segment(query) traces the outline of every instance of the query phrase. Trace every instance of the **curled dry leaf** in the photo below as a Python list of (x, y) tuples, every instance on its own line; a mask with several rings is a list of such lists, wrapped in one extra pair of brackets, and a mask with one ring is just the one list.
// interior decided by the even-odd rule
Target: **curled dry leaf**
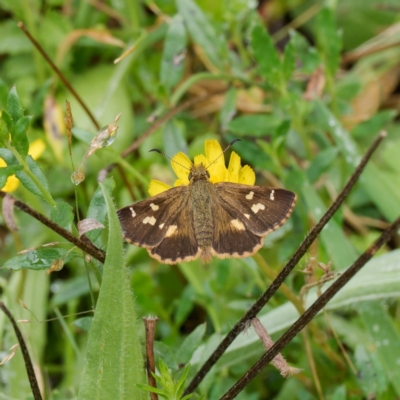
[(47, 276), (48, 275), (52, 272), (56, 271), (60, 271), (63, 267), (64, 265), (64, 261), (60, 259), (58, 259), (54, 261), (51, 266), (46, 272)]
[(308, 83), (305, 93), (303, 95), (303, 99), (311, 101), (317, 98), (321, 98), (326, 81), (323, 67), (321, 64), (312, 74)]
[(78, 226), (79, 238), (86, 233), (95, 229), (104, 228), (104, 225), (99, 222), (95, 219), (89, 218), (82, 220), (78, 222)]

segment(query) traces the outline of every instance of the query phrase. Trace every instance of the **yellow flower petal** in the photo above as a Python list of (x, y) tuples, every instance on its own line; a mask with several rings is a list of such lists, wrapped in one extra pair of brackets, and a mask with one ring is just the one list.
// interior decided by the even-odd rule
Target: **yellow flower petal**
[(239, 175), (239, 182), (240, 184), (253, 185), (255, 184), (255, 179), (256, 179), (254, 170), (250, 167), (247, 165), (246, 165), (242, 168), (241, 169)]
[[(19, 184), (19, 180), (14, 176), (16, 175), (11, 175), (13, 176), (9, 176), (3, 188), (0, 188), (2, 190), (5, 192), (12, 192), (17, 189), (17, 188)], [(0, 158), (0, 168), (6, 167), (7, 165), (4, 160)]]
[(227, 180), (228, 182), (237, 183), (239, 182), (239, 173), (241, 169), (240, 157), (237, 153), (233, 152), (231, 154), (228, 170), (228, 175)]
[(31, 155), (34, 160), (36, 160), (41, 156), (45, 149), (45, 142), (41, 139), (36, 139), (30, 144), (29, 149), (29, 155)]
[(192, 164), (190, 160), (184, 153), (180, 152), (179, 151), (172, 159), (171, 164), (174, 171), (177, 176), (181, 181), (182, 179), (183, 184), (187, 185), (189, 184), (188, 175), (189, 175)]
[(154, 196), (167, 190), (171, 188), (171, 186), (163, 182), (156, 180), (151, 180), (150, 183), (148, 191), (151, 196)]
[(205, 149), (206, 157), (208, 162), (207, 166), (210, 165), (208, 169), (210, 176), (210, 181), (213, 183), (222, 182), (226, 181), (227, 174), (227, 170), (225, 166), (224, 156), (222, 155), (223, 151), (220, 145), (217, 140), (205, 140)]
[(207, 159), (204, 155), (201, 154), (194, 157), (194, 164), (197, 165), (203, 164), (204, 167), (207, 167), (209, 163)]

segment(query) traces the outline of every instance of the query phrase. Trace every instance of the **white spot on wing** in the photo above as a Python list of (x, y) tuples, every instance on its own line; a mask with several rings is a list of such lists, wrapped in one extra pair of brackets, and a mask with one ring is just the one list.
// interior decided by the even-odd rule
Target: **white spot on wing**
[(248, 214), (244, 214), (244, 215), (248, 220), (250, 217), (250, 215)]
[(150, 206), (153, 211), (157, 211), (159, 208), (159, 206), (158, 206), (153, 203), (151, 203)]
[(275, 200), (274, 195), (275, 190), (272, 190), (270, 194), (270, 200), (274, 201)]
[(143, 221), (144, 224), (148, 224), (148, 223), (154, 226), (156, 222), (156, 220), (153, 216), (149, 217), (147, 216)]
[(168, 229), (165, 236), (168, 237), (172, 236), (177, 230), (177, 225), (170, 225), (168, 228)]
[(130, 211), (131, 211), (132, 217), (133, 219), (136, 215), (136, 213), (133, 208), (133, 207), (129, 207)]
[(159, 228), (162, 229), (163, 229), (163, 228), (165, 224), (166, 223), (163, 223), (159, 225)]
[(254, 213), (255, 213), (256, 215), (259, 210), (264, 210), (265, 208), (265, 206), (263, 204), (259, 203), (255, 204), (253, 204), (251, 208)]
[(253, 191), (250, 191), (248, 195), (244, 196), (247, 198), (245, 199), (252, 200), (254, 193)]
[(238, 230), (245, 230), (245, 227), (243, 223), (237, 219), (233, 219), (235, 220), (231, 220), (231, 224), (234, 225), (232, 226)]

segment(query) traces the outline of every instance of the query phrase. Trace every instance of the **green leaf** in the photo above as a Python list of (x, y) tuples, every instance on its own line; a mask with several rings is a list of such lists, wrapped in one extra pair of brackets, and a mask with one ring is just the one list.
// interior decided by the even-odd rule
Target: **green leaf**
[(3, 113), (4, 112), (7, 106), (7, 101), (8, 93), (9, 91), (7, 86), (3, 80), (1, 78), (0, 81), (0, 109)]
[(235, 87), (230, 87), (225, 96), (224, 103), (222, 108), (220, 112), (220, 120), (221, 128), (223, 131), (227, 130), (229, 124), (234, 116), (236, 112), (236, 105), (237, 91)]
[(170, 369), (177, 370), (179, 369), (178, 361), (177, 361), (175, 352), (168, 346), (162, 342), (156, 341), (154, 343), (154, 350), (155, 358), (159, 358), (163, 360), (167, 365)]
[(172, 88), (181, 80), (183, 73), (185, 56), (187, 41), (185, 27), (183, 19), (181, 15), (175, 15), (172, 19), (169, 25), (163, 51), (160, 74), (160, 78), (161, 82), (168, 90)]
[(200, 325), (186, 337), (181, 345), (177, 351), (176, 358), (180, 364), (186, 364), (190, 359), (192, 355), (201, 343), (201, 342), (206, 330), (206, 324), (204, 323)]
[(2, 188), (4, 187), (9, 176), (13, 175), (17, 172), (23, 169), (23, 167), (19, 165), (12, 165), (14, 166), (1, 167), (0, 170), (0, 188)]
[(220, 38), (216, 31), (202, 11), (193, 0), (178, 0), (176, 1), (179, 12), (183, 17), (186, 23), (186, 27), (190, 33), (193, 41), (200, 45), (211, 62), (215, 66), (219, 69), (222, 69), (222, 54), (225, 50), (220, 43)]
[(9, 114), (10, 114), (12, 118), (14, 123), (23, 117), (23, 111), (22, 104), (18, 96), (17, 89), (16, 91), (16, 86), (13, 86), (8, 95), (7, 102), (7, 110)]
[(267, 80), (267, 83), (273, 86), (280, 86), (282, 82), (281, 62), (277, 51), (270, 36), (262, 26), (255, 26), (252, 31), (251, 38), (251, 45), (253, 49), (255, 59), (259, 65), (260, 74)]
[(79, 318), (73, 321), (72, 324), (73, 325), (86, 332), (88, 332), (90, 329), (93, 318), (92, 316), (88, 316), (80, 318)]
[(63, 201), (58, 200), (55, 207), (52, 207), (50, 215), (50, 218), (56, 223), (62, 227), (70, 231), (71, 229), (71, 225), (74, 218), (73, 210), (71, 206), (67, 203)]
[(128, 272), (123, 260), (122, 235), (114, 204), (107, 188), (104, 184), (100, 183), (107, 207), (109, 226), (109, 231), (106, 258), (103, 269), (103, 277), (94, 317), (91, 326), (87, 346), (87, 352), (78, 395), (78, 400), (95, 399), (119, 399), (124, 400), (139, 399), (147, 400), (147, 395), (136, 386), (136, 384), (145, 384), (145, 372), (138, 332), (137, 318), (130, 283)]
[(313, 159), (311, 163), (306, 172), (308, 178), (311, 183), (314, 183), (328, 168), (335, 160), (338, 154), (338, 147), (332, 147), (323, 150)]
[(29, 126), (31, 120), (31, 116), (25, 116), (16, 121), (11, 132), (12, 144), (21, 156), (23, 159), (27, 156), (29, 149), (29, 142), (27, 136), (27, 130)]
[(295, 66), (295, 55), (294, 46), (292, 42), (292, 41), (288, 42), (285, 47), (283, 60), (282, 71), (285, 81), (289, 81), (293, 73)]
[[(49, 188), (47, 180), (41, 169), (37, 163), (33, 159), (30, 155), (27, 155), (26, 160), (29, 167), (31, 171), (42, 185), (45, 190), (49, 193)], [(44, 195), (34, 182), (24, 171), (16, 172), (16, 175), (23, 185), (30, 191), (34, 194), (43, 198), (45, 198)]]
[(376, 354), (385, 371), (386, 378), (390, 381), (398, 396), (400, 396), (400, 370), (399, 366), (400, 354), (400, 333), (398, 327), (394, 323), (388, 312), (378, 300), (371, 301), (360, 303), (360, 307), (357, 308), (364, 324), (364, 329), (367, 331), (370, 338), (368, 349), (371, 353)]
[(58, 260), (63, 260), (64, 264), (75, 258), (80, 256), (79, 254), (73, 251), (69, 251), (68, 249), (56, 248), (39, 248), (16, 256), (6, 261), (4, 268), (14, 271), (24, 269), (41, 270), (50, 268), (52, 265), (52, 263)]
[(5, 148), (0, 148), (0, 158), (3, 159), (8, 166), (17, 165), (19, 165), (18, 161), (11, 151)]
[[(96, 220), (105, 226), (107, 218), (107, 210), (103, 192), (100, 186), (99, 186), (92, 197), (87, 214), (86, 218), (91, 218)], [(86, 233), (85, 236), (94, 243), (99, 237), (103, 229), (96, 229)], [(115, 186), (115, 181), (111, 178), (107, 178), (102, 182), (103, 186), (107, 189), (111, 196), (113, 190)]]
[(179, 152), (187, 153), (187, 143), (184, 136), (184, 131), (185, 125), (181, 122), (174, 119), (165, 123), (162, 131), (162, 135), (164, 152), (168, 155), (172, 156)]
[(270, 114), (258, 114), (256, 115), (246, 115), (240, 116), (236, 118), (229, 122), (227, 129), (231, 132), (239, 136), (252, 136), (261, 137), (267, 135), (271, 135), (277, 128), (281, 124), (282, 120), (274, 115)]
[(324, 8), (318, 13), (316, 21), (316, 36), (318, 47), (324, 61), (326, 70), (332, 78), (337, 71), (340, 62), (341, 36), (338, 32), (335, 19), (335, 16), (332, 10), (328, 8)]
[(6, 139), (8, 139), (8, 134), (12, 131), (13, 127), (13, 121), (11, 116), (6, 110), (2, 110), (1, 113), (1, 119), (5, 122), (7, 129), (8, 130)]

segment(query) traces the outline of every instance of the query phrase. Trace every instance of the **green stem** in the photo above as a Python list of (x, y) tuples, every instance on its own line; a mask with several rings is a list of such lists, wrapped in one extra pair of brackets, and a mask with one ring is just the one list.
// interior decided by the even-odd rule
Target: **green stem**
[(11, 151), (18, 161), (20, 165), (22, 165), (24, 169), (24, 171), (35, 184), (38, 188), (42, 194), (45, 200), (53, 207), (57, 204), (56, 203), (50, 194), (37, 178), (31, 171), (28, 165), (15, 148), (8, 143), (6, 143), (6, 147)]

